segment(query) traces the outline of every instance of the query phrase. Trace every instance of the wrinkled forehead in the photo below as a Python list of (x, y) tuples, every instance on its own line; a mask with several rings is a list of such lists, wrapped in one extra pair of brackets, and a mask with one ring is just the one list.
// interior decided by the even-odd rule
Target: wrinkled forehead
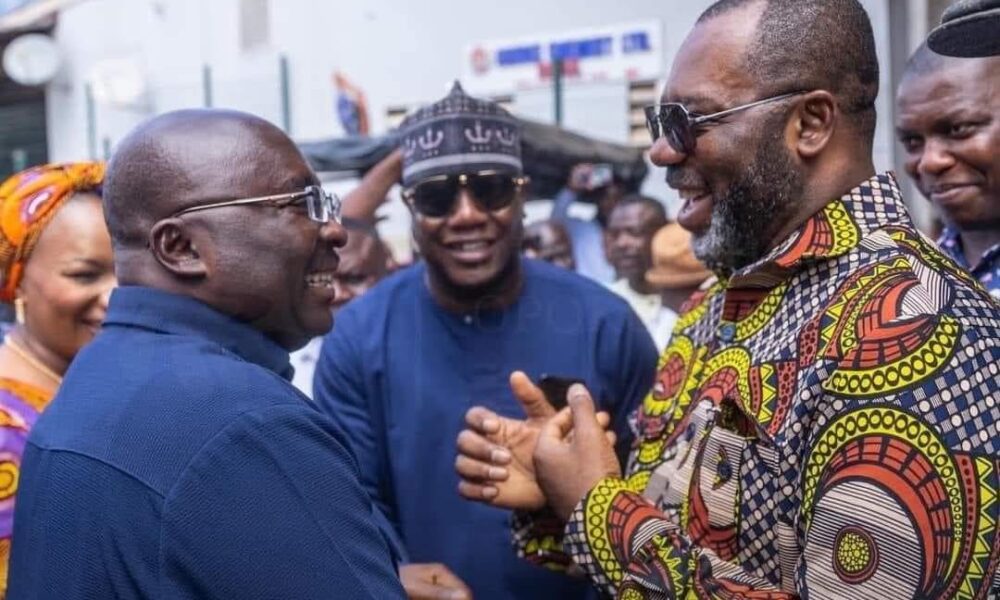
[(645, 203), (635, 202), (617, 206), (610, 215), (608, 224), (609, 228), (623, 228), (640, 227), (656, 217), (656, 211)]
[(707, 108), (727, 107), (754, 96), (758, 86), (748, 71), (746, 57), (755, 35), (756, 18), (745, 10), (734, 10), (696, 25), (685, 40), (675, 57), (662, 97), (662, 102), (678, 102), (688, 105), (703, 105)]
[(991, 102), (995, 105), (1000, 97), (1000, 56), (988, 59), (944, 59), (939, 67), (922, 73), (910, 73), (904, 76), (897, 91), (897, 102), (903, 109), (915, 109), (925, 104), (936, 103), (952, 104), (957, 103), (967, 103), (978, 104)]

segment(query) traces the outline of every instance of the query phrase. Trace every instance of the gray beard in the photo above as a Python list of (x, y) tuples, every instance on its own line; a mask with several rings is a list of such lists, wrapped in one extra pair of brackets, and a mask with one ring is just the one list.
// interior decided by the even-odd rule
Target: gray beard
[(705, 233), (694, 236), (692, 242), (694, 254), (712, 270), (726, 276), (763, 258), (770, 249), (772, 238), (792, 212), (801, 195), (804, 186), (802, 174), (798, 172), (782, 142), (780, 135), (767, 136), (758, 147), (753, 160), (742, 176), (732, 184), (724, 196), (714, 198), (710, 227)]

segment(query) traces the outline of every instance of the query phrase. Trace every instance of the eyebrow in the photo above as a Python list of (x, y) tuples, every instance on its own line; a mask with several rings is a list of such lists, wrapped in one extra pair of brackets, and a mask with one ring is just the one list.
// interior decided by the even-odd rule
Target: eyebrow
[(74, 257), (68, 260), (65, 264), (65, 266), (76, 266), (76, 263), (80, 263), (87, 266), (98, 268), (102, 268), (111, 263), (95, 259), (89, 258)]
[(728, 108), (720, 102), (719, 98), (699, 95), (685, 95), (669, 100), (661, 99), (660, 103), (675, 103), (680, 104), (692, 112), (706, 114), (722, 111)]

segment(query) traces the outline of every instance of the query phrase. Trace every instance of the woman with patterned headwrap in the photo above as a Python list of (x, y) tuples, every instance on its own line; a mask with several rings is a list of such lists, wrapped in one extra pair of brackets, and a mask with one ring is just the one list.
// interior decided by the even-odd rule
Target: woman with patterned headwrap
[(105, 315), (109, 293), (115, 284), (111, 243), (104, 220), (99, 192), (104, 173), (103, 163), (76, 163), (36, 167), (15, 175), (0, 185), (0, 300), (15, 305), (16, 325), (7, 333), (0, 348), (0, 597), (5, 595), (13, 516), (20, 462), (28, 432), (59, 387), (63, 375), (75, 354), (96, 335)]

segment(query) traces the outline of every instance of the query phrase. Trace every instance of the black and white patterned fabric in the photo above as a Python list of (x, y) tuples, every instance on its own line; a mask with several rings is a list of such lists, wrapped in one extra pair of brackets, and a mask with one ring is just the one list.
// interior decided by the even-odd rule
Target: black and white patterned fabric
[(404, 152), (403, 185), (409, 187), (428, 177), (443, 175), (455, 175), (486, 170), (496, 170), (518, 175), (522, 174), (520, 126), (510, 114), (496, 103), (467, 96), (457, 80), (448, 96), (409, 115), (401, 125), (401, 144)]

